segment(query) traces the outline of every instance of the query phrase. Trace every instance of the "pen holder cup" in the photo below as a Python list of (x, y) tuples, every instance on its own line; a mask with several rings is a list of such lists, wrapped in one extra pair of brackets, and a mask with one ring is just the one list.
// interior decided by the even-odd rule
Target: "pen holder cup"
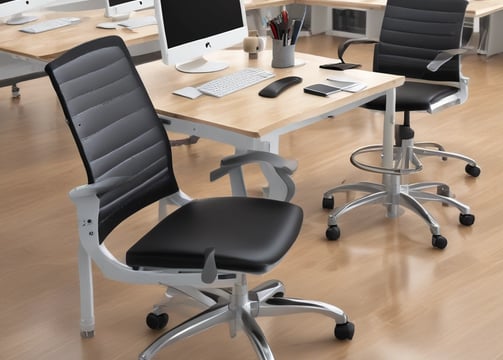
[(295, 45), (284, 45), (283, 40), (274, 39), (272, 45), (272, 61), (271, 66), (274, 68), (285, 68), (294, 66), (295, 62)]

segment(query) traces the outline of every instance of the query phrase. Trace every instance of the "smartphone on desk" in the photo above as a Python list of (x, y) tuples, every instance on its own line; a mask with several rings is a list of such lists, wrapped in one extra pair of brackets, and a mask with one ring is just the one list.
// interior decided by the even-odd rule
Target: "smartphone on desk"
[(310, 94), (320, 96), (328, 96), (335, 93), (339, 91), (341, 91), (341, 89), (337, 87), (325, 84), (319, 83), (320, 84), (315, 84), (308, 86), (304, 88), (304, 92)]

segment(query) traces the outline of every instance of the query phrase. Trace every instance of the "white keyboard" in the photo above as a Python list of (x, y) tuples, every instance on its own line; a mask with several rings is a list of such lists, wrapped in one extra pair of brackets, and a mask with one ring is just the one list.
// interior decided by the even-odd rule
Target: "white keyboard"
[(20, 31), (33, 34), (53, 30), (62, 27), (71, 25), (80, 22), (80, 18), (70, 17), (65, 17), (63, 18), (58, 18), (46, 20), (34, 23), (19, 29)]
[(132, 17), (122, 21), (118, 22), (118, 25), (126, 27), (130, 29), (132, 29), (157, 24), (155, 16), (140, 16), (136, 17)]
[(197, 89), (204, 94), (217, 97), (221, 97), (256, 84), (269, 78), (274, 77), (274, 73), (257, 68), (246, 68), (210, 81), (199, 86)]

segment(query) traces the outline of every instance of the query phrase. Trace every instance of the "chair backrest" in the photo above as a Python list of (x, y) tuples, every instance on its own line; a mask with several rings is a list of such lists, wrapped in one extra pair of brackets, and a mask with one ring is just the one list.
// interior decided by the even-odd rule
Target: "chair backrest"
[(159, 119), (143, 84), (134, 66), (129, 53), (122, 39), (116, 36), (110, 36), (88, 42), (72, 49), (47, 65), (46, 69), (60, 102), (87, 172), (88, 182), (93, 183), (116, 177), (122, 177), (127, 179), (124, 184), (100, 195), (99, 230), (100, 243), (122, 221), (140, 209), (179, 190), (173, 173), (171, 151), (168, 137)]
[(468, 3), (466, 0), (387, 0), (379, 41), (374, 50), (374, 60), (373, 67), (374, 71), (390, 73), (401, 75), (411, 78), (442, 81), (460, 81), (460, 56), (455, 56), (435, 72), (428, 71), (426, 67), (429, 62), (434, 59), (440, 50), (456, 49), (460, 47), (466, 7)]

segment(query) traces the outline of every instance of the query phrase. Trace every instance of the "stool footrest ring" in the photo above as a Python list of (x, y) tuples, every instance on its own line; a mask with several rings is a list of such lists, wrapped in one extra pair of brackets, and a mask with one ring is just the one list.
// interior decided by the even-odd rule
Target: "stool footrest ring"
[[(422, 165), (413, 153), (412, 148), (410, 152), (407, 152), (408, 148), (399, 147), (395, 147), (393, 157), (395, 164), (406, 164), (406, 166), (396, 166), (392, 168), (367, 164), (357, 160), (358, 155), (374, 152), (380, 152), (382, 155), (383, 145), (369, 145), (357, 149), (351, 154), (350, 159), (351, 163), (356, 167), (365, 171), (391, 175), (406, 175), (417, 172), (422, 170)], [(408, 167), (412, 161), (414, 167)]]

